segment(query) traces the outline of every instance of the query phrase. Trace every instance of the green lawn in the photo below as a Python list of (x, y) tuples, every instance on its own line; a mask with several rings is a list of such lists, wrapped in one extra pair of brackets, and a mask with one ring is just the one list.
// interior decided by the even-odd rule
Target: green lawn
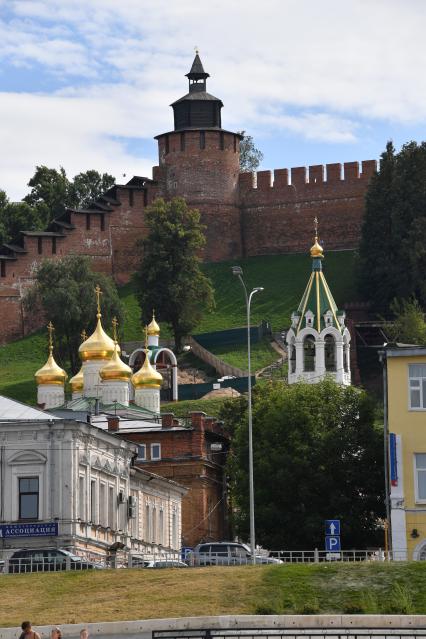
[(212, 615), (257, 614), (360, 614), (364, 613), (426, 614), (426, 571), (423, 562), (389, 564), (373, 562), (353, 564), (324, 564), (302, 565), (189, 568), (185, 570), (154, 570), (134, 569), (23, 575), (0, 575), (0, 627), (18, 626), (24, 617), (30, 619), (35, 626), (87, 622)]
[[(247, 358), (247, 344), (239, 344), (233, 345), (215, 346), (210, 349), (214, 354), (228, 364), (239, 368), (246, 371), (248, 367)], [(274, 350), (267, 339), (264, 339), (251, 345), (251, 365), (253, 373), (260, 370), (280, 359), (280, 355)]]
[[(274, 331), (288, 326), (291, 311), (297, 307), (308, 279), (311, 266), (309, 256), (304, 254), (256, 257), (238, 261), (243, 269), (246, 282), (249, 287), (264, 286), (265, 290), (254, 297), (252, 305), (252, 318), (253, 324), (265, 319), (270, 321)], [(46, 338), (38, 333), (0, 348), (0, 393), (27, 403), (36, 404), (36, 392), (33, 374), (46, 362)], [(216, 310), (206, 315), (193, 332), (197, 333), (218, 330), (245, 325), (245, 308), (241, 286), (230, 272), (231, 262), (204, 265), (205, 272), (211, 277), (215, 288)], [(327, 253), (324, 262), (324, 271), (338, 305), (356, 298), (354, 279), (354, 252), (344, 251)], [(120, 295), (124, 303), (126, 313), (123, 331), (125, 341), (142, 340), (142, 331), (140, 325), (140, 311), (136, 300), (134, 285), (130, 283), (120, 289)], [(230, 349), (224, 348), (221, 353), (214, 351), (224, 360), (245, 369), (246, 348), (237, 346)], [(270, 347), (253, 345), (253, 371), (274, 362)], [(166, 328), (159, 317), (163, 336), (167, 335)]]
[(190, 412), (197, 411), (205, 412), (209, 416), (218, 417), (223, 403), (230, 398), (216, 398), (218, 399), (214, 399), (182, 400), (184, 401), (166, 403), (161, 405), (161, 412), (171, 412), (177, 417), (187, 417)]

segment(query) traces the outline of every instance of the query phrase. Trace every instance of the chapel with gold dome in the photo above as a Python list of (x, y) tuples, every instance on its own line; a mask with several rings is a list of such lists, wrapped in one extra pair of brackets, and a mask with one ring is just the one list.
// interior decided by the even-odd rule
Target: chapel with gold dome
[[(86, 399), (100, 400), (104, 406), (117, 405), (128, 406), (133, 399), (136, 406), (160, 413), (160, 392), (164, 377), (156, 370), (155, 360), (162, 351), (170, 351), (159, 347), (160, 328), (153, 313), (151, 321), (145, 330), (145, 348), (140, 350), (145, 354), (142, 365), (136, 363), (133, 368), (123, 361), (117, 335), (118, 320), (114, 318), (112, 322), (113, 338), (103, 329), (100, 298), (102, 291), (97, 285), (95, 291), (97, 304), (96, 325), (95, 329), (89, 337), (83, 331), (81, 344), (78, 351), (82, 364), (80, 369), (69, 381), (73, 400)], [(35, 375), (38, 391), (38, 403), (48, 408), (63, 406), (65, 402), (65, 383), (68, 375), (56, 363), (53, 356), (53, 327), (51, 322), (48, 327), (49, 333), (49, 354), (47, 362)]]
[(312, 270), (306, 287), (298, 307), (291, 315), (291, 327), (286, 336), (289, 363), (288, 378), (289, 383), (294, 383), (302, 380), (312, 383), (319, 382), (327, 376), (344, 385), (350, 385), (351, 381), (350, 364), (350, 334), (348, 329), (345, 325), (345, 312), (338, 309), (323, 272), (322, 263), (324, 256), (324, 252), (318, 237), (318, 221), (315, 217), (315, 232), (314, 243), (309, 250), (312, 261)]

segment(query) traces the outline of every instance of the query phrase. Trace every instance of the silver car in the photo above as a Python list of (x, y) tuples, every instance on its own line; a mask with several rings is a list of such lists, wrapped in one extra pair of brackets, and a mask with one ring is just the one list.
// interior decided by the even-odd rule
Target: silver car
[[(226, 566), (245, 565), (253, 563), (250, 549), (247, 545), (236, 542), (210, 542), (198, 544), (189, 554), (186, 560), (189, 565), (200, 566)], [(261, 554), (255, 554), (255, 564), (281, 564), (281, 560)]]

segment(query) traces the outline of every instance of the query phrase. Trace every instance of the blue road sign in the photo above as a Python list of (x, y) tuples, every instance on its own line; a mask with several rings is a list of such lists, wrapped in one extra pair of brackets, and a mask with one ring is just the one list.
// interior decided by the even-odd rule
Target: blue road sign
[(332, 520), (325, 520), (325, 535), (328, 536), (339, 536), (340, 534), (340, 520), (334, 519)]
[(5, 539), (15, 537), (30, 537), (53, 536), (58, 536), (58, 522), (50, 522), (48, 523), (30, 523), (10, 524), (0, 525), (0, 538)]
[(325, 550), (330, 552), (339, 551), (341, 550), (340, 536), (326, 536), (325, 539)]

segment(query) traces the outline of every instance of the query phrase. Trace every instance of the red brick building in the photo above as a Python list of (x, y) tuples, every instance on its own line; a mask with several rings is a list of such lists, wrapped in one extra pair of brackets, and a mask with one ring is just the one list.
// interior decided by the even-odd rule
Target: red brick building
[(205, 72), (197, 53), (188, 77), (190, 91), (172, 105), (174, 113), (174, 129), (158, 136), (159, 165), (153, 168), (152, 178), (134, 177), (127, 184), (114, 186), (87, 210), (68, 209), (60, 219), (55, 219), (45, 232), (23, 232), (18, 243), (0, 247), (0, 342), (22, 336), (33, 328), (31, 317), (27, 317), (22, 305), (22, 295), (33, 280), (35, 270), (42, 259), (81, 253), (92, 257), (94, 269), (111, 274), (118, 283), (126, 282), (135, 268), (137, 259), (136, 240), (145, 235), (144, 210), (158, 197), (184, 196), (190, 206), (199, 209), (206, 227), (207, 243), (204, 254), (205, 261), (217, 261), (255, 255), (306, 251), (306, 234), (315, 215), (319, 218), (322, 237), (326, 242), (327, 250), (356, 248), (359, 239), (364, 207), (364, 197), (369, 179), (376, 169), (376, 161), (362, 161), (361, 171), (357, 162), (311, 166), (260, 172), (253, 174), (239, 172), (239, 155), (240, 135), (222, 128), (221, 114), (222, 102), (207, 92), (206, 85), (209, 74)]
[(228, 433), (224, 429), (222, 423), (202, 412), (191, 412), (186, 424), (176, 418), (171, 414), (162, 414), (162, 426), (142, 427), (136, 431), (134, 426), (127, 427), (124, 421), (120, 424), (119, 418), (113, 419), (117, 434), (139, 445), (139, 453), (136, 464), (148, 471), (174, 481), (186, 487), (188, 491), (182, 501), (182, 545), (192, 547), (203, 540), (223, 540), (229, 538), (226, 462), (230, 442)]

